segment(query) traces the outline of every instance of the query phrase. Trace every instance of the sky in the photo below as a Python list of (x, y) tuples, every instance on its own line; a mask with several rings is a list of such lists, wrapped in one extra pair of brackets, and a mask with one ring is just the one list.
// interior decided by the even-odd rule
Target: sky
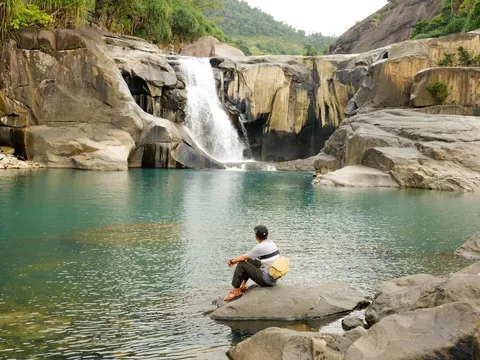
[(257, 7), (270, 14), (277, 20), (282, 21), (298, 29), (304, 30), (308, 32), (320, 32), (325, 35), (334, 35), (339, 36), (356, 23), (356, 21), (360, 21), (378, 10), (386, 4), (388, 0), (368, 0), (364, 1), (356, 0), (245, 0), (253, 7)]

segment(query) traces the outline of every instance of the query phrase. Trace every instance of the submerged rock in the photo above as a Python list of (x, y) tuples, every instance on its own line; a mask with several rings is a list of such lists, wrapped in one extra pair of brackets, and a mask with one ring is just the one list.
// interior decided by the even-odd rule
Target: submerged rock
[(480, 233), (477, 233), (468, 240), (461, 246), (455, 251), (455, 254), (466, 258), (475, 259), (480, 259)]
[(232, 349), (227, 352), (228, 358), (232, 360), (257, 360), (261, 359), (276, 360), (316, 360), (320, 359), (329, 360), (338, 360), (343, 359), (343, 354), (351, 343), (348, 339), (342, 337), (337, 335), (321, 334), (313, 332), (299, 332), (291, 330), (276, 328), (269, 328), (258, 333), (249, 339), (242, 342)]
[(360, 293), (344, 283), (330, 283), (315, 287), (308, 287), (292, 286), (280, 283), (271, 288), (254, 287), (248, 291), (240, 298), (226, 304), (223, 300), (216, 303), (218, 308), (211, 314), (211, 318), (215, 320), (231, 321), (244, 320), (303, 321), (323, 318), (351, 311), (356, 308), (365, 307), (368, 302)]
[(348, 316), (342, 320), (342, 328), (346, 331), (348, 331), (359, 327), (363, 328), (364, 327), (364, 323), (362, 319), (358, 318), (359, 317)]
[(368, 330), (366, 334), (355, 342), (347, 351), (345, 360), (386, 360), (446, 359), (471, 360), (473, 339), (476, 327), (476, 320), (480, 313), (472, 304), (461, 302), (456, 302), (428, 309), (423, 309), (390, 316), (385, 318)]

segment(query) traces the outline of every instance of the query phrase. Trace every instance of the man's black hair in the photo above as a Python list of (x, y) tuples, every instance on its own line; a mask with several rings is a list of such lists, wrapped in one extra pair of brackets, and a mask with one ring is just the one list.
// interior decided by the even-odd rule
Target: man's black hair
[(264, 240), (267, 239), (268, 235), (268, 230), (266, 226), (262, 225), (259, 225), (254, 228), (254, 230), (256, 235), (260, 240)]

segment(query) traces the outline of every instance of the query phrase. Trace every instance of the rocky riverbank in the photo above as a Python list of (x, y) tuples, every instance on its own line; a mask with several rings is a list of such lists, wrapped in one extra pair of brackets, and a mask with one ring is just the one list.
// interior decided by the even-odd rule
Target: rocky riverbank
[(4, 147), (0, 147), (0, 170), (10, 170), (8, 169), (17, 170), (23, 170), (38, 169), (42, 167), (41, 165), (33, 161), (28, 161), (22, 160), (14, 156), (14, 149)]
[[(388, 281), (376, 293), (374, 300), (366, 310), (365, 323), (359, 318), (345, 318), (342, 325), (346, 331), (344, 335), (297, 331), (278, 328), (270, 328), (261, 331), (228, 351), (227, 356), (232, 360), (268, 359), (273, 360), (297, 359), (316, 360), (368, 360), (431, 360), (436, 359), (479, 360), (480, 351), (480, 261), (445, 278), (439, 278), (424, 274), (414, 275)], [(233, 301), (230, 307), (235, 308), (235, 316), (241, 316), (242, 306), (237, 307)], [(290, 297), (302, 296), (300, 291)], [(475, 237), (466, 242), (470, 245)], [(246, 294), (243, 302), (248, 302)]]

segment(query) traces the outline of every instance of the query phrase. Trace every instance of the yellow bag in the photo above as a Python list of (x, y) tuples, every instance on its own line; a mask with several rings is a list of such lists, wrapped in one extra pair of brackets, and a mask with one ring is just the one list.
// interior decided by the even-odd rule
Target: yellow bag
[(272, 278), (276, 280), (282, 277), (288, 273), (290, 269), (289, 265), (289, 261), (288, 258), (284, 257), (280, 257), (280, 258), (276, 260), (271, 264), (269, 269), (269, 273), (272, 277)]

